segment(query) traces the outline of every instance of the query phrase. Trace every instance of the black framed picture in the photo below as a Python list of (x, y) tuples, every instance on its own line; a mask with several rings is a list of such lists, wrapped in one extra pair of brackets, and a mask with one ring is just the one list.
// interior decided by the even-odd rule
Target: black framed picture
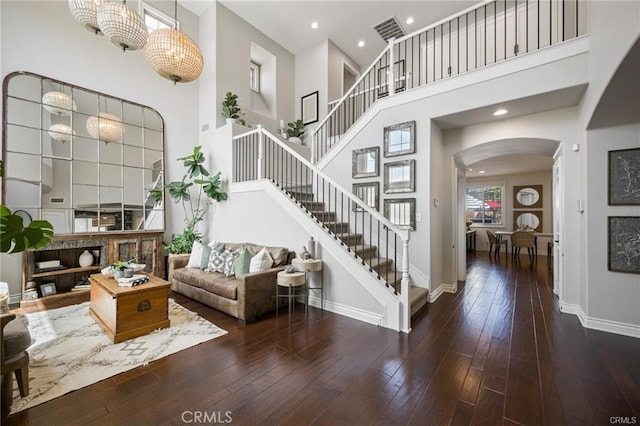
[(615, 150), (608, 152), (608, 201), (609, 205), (640, 205), (640, 148), (634, 148), (632, 149)]
[(316, 91), (307, 95), (306, 95), (301, 98), (301, 111), (302, 121), (304, 125), (307, 125), (318, 121), (319, 117), (318, 116), (318, 91)]
[(608, 270), (618, 272), (622, 272), (640, 274), (640, 217), (622, 216), (612, 216), (608, 218)]

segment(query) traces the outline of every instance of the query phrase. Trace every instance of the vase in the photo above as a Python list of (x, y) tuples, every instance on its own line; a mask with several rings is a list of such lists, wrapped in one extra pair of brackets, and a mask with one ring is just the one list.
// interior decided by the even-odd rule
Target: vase
[(87, 250), (85, 250), (79, 257), (79, 265), (82, 267), (89, 267), (89, 266), (93, 265), (94, 259), (93, 255)]

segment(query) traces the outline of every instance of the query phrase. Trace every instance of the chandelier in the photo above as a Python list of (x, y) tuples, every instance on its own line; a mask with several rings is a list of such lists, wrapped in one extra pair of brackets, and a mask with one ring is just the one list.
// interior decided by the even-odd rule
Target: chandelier
[(120, 142), (124, 134), (124, 129), (121, 120), (115, 115), (107, 113), (100, 113), (95, 116), (89, 117), (86, 122), (86, 128), (92, 138), (97, 139), (106, 143), (113, 142)]
[(48, 130), (48, 134), (52, 139), (63, 142), (67, 142), (71, 140), (71, 136), (76, 133), (71, 129), (71, 127), (65, 124), (55, 124), (50, 126)]
[(70, 96), (62, 92), (55, 91), (51, 91), (44, 94), (42, 98), (42, 104), (45, 109), (50, 113), (62, 116), (69, 116), (72, 111), (76, 111), (77, 107), (75, 102), (73, 102)]
[(106, 2), (106, 0), (70, 0), (68, 5), (71, 13), (75, 20), (88, 30), (96, 34), (102, 34), (97, 22), (97, 11), (99, 6)]
[(125, 51), (142, 49), (146, 44), (148, 36), (148, 31), (144, 21), (140, 15), (134, 10), (126, 5), (126, 0), (121, 3), (117, 2), (107, 2), (100, 5), (97, 10), (97, 23), (102, 33), (114, 44), (120, 47)]
[(177, 0), (175, 0), (174, 16), (176, 24), (174, 29), (158, 29), (150, 33), (146, 47), (144, 48), (145, 58), (156, 73), (165, 78), (174, 82), (189, 82), (198, 78), (201, 74), (204, 62), (202, 54), (195, 42), (189, 37), (177, 29)]

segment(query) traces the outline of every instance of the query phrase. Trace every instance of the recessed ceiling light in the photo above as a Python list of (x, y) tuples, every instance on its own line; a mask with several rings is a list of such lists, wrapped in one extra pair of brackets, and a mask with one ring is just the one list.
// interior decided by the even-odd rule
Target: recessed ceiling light
[(359, 48), (360, 47), (364, 47), (365, 46), (365, 42), (362, 40), (361, 39), (358, 43)]
[(498, 109), (492, 114), (495, 116), (500, 116), (506, 114), (508, 111), (505, 109)]
[(313, 29), (317, 29), (319, 27), (318, 22), (315, 21), (311, 23), (312, 30)]
[(482, 174), (486, 173), (486, 171), (485, 170), (481, 170), (477, 173)]
[(414, 18), (413, 17), (409, 17), (408, 19), (407, 17), (406, 24), (410, 25), (413, 24), (414, 20)]

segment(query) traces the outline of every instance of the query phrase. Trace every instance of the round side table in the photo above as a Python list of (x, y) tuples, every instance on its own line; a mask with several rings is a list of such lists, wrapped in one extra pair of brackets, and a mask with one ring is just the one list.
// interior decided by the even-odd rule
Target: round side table
[(321, 259), (311, 259), (305, 260), (298, 258), (294, 258), (292, 261), (292, 265), (299, 271), (305, 273), (306, 277), (305, 279), (307, 283), (307, 293), (306, 302), (308, 306), (308, 299), (310, 291), (320, 291), (320, 297), (321, 301), (320, 305), (322, 311), (323, 309), (324, 293), (322, 280), (320, 281), (320, 285), (316, 287), (310, 287), (308, 272), (314, 272), (321, 271), (323, 267), (323, 263)]
[[(288, 273), (284, 271), (280, 271), (277, 275), (276, 296), (276, 316), (278, 316), (278, 302), (279, 298), (288, 298), (289, 321), (291, 319), (291, 315), (296, 296), (303, 293), (308, 299), (308, 293), (306, 283), (306, 276), (304, 272), (298, 272)], [(288, 287), (288, 294), (282, 295), (281, 296), (279, 287)], [(307, 307), (305, 304), (305, 316), (307, 313)]]

